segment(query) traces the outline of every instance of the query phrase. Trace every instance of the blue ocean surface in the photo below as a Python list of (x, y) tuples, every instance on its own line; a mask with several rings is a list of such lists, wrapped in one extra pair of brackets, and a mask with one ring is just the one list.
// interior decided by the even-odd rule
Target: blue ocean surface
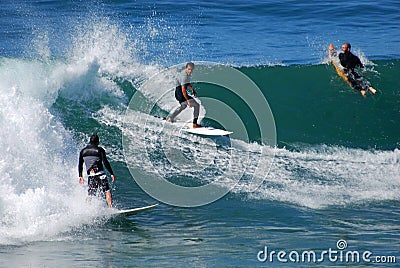
[[(205, 1), (115, 1), (2, 0), (0, 6), (0, 147), (2, 154), (0, 161), (1, 180), (0, 187), (0, 267), (310, 267), (318, 265), (324, 267), (397, 267), (400, 261), (400, 80), (400, 3), (396, 1)], [(98, 134), (116, 175), (116, 181), (110, 184), (116, 210), (160, 203), (158, 207), (141, 214), (126, 217), (111, 215), (102, 194), (86, 203), (87, 186), (78, 184), (78, 154), (93, 133)], [(207, 126), (222, 127), (235, 132), (228, 137), (209, 138), (180, 132), (180, 128), (163, 120), (178, 104), (174, 98), (174, 73), (189, 61), (196, 62), (192, 81), (201, 102), (201, 123)], [(338, 76), (328, 59), (327, 48), (331, 42), (339, 49), (343, 42), (351, 42), (353, 53), (358, 56), (366, 67), (359, 72), (377, 92), (363, 97)], [(191, 121), (191, 109), (186, 109), (179, 119)], [(172, 189), (195, 190), (187, 194), (176, 194)]]

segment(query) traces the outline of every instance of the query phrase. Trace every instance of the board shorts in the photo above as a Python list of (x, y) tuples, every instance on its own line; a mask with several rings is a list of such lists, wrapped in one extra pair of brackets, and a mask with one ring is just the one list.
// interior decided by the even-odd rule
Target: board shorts
[[(181, 85), (180, 85), (176, 87), (175, 92), (175, 96), (176, 100), (180, 103), (188, 101), (187, 100), (184, 96), (182, 92)], [(188, 99), (194, 99), (190, 96), (188, 96)], [(189, 85), (190, 84), (185, 84), (185, 86)]]
[(93, 196), (95, 196), (99, 187), (100, 188), (103, 192), (104, 193), (111, 190), (108, 182), (107, 175), (103, 174), (101, 175), (88, 176), (88, 195)]
[(345, 73), (348, 79), (348, 80), (353, 88), (358, 91), (362, 91), (363, 90), (368, 91), (369, 86), (368, 82), (359, 75), (356, 71), (352, 70), (346, 70), (345, 68)]

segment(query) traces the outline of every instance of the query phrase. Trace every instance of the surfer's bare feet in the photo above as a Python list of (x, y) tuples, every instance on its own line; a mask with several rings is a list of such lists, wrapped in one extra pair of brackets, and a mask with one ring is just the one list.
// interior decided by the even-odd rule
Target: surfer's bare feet
[(202, 126), (194, 123), (193, 126), (193, 128), (201, 128)]
[(376, 92), (376, 88), (375, 90), (371, 85), (369, 88), (369, 90), (372, 94), (376, 94), (377, 90)]
[(173, 123), (174, 121), (169, 117), (165, 120), (168, 122)]
[(365, 90), (361, 90), (360, 93), (363, 94), (361, 95), (365, 97), (366, 95), (366, 91)]

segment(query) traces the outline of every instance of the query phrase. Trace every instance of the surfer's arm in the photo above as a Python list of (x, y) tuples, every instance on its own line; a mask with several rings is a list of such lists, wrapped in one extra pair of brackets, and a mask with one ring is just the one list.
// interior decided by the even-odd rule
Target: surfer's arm
[(79, 183), (82, 184), (84, 183), (84, 179), (82, 174), (83, 172), (83, 165), (84, 159), (83, 161), (82, 151), (81, 151), (79, 156), (78, 167)]
[(187, 102), (190, 108), (191, 106), (192, 108), (192, 106), (189, 100), (190, 100), (189, 96), (187, 92), (187, 86), (192, 86), (189, 84), (191, 83), (187, 84), (181, 86), (182, 92), (183, 95)]
[(83, 177), (82, 172), (83, 174), (83, 165), (84, 161), (82, 153), (82, 151), (81, 151), (79, 156), (78, 167), (78, 173), (79, 177)]
[(197, 98), (197, 94), (194, 88), (190, 83), (188, 86), (192, 91), (195, 98)]
[[(183, 86), (182, 87), (182, 91), (184, 95), (187, 100), (189, 99), (187, 92), (187, 87), (189, 87), (192, 92), (195, 98), (196, 97), (197, 99), (197, 93), (194, 88), (191, 84), (192, 83), (188, 83)], [(185, 94), (186, 92), (186, 96)]]
[(101, 157), (104, 164), (107, 170), (108, 170), (112, 177), (114, 176), (114, 174), (110, 164), (106, 156), (105, 150), (101, 148)]
[(182, 93), (185, 99), (188, 100), (189, 100), (189, 95), (188, 95), (186, 87), (187, 87), (187, 84), (181, 86)]

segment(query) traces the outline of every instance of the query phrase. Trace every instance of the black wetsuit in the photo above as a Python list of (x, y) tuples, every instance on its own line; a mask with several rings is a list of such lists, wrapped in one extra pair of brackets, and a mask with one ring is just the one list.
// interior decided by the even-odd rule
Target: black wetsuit
[(344, 67), (344, 71), (350, 82), (354, 88), (355, 89), (359, 91), (363, 90), (363, 86), (361, 81), (360, 80), (361, 77), (355, 70), (356, 67), (364, 68), (364, 66), (361, 62), (360, 59), (349, 51), (347, 51), (339, 54), (340, 64)]
[(353, 70), (357, 67), (364, 68), (364, 67), (359, 58), (353, 54), (349, 51), (346, 51), (339, 54), (339, 57), (341, 65), (347, 70)]
[(105, 151), (103, 148), (95, 145), (89, 145), (80, 151), (78, 167), (79, 177), (82, 177), (83, 169), (83, 163), (85, 162), (86, 169), (88, 177), (88, 184), (89, 188), (88, 191), (89, 195), (95, 195), (100, 186), (104, 192), (111, 190), (108, 183), (107, 177), (104, 172), (103, 163), (112, 176), (113, 172), (110, 164), (107, 159)]

